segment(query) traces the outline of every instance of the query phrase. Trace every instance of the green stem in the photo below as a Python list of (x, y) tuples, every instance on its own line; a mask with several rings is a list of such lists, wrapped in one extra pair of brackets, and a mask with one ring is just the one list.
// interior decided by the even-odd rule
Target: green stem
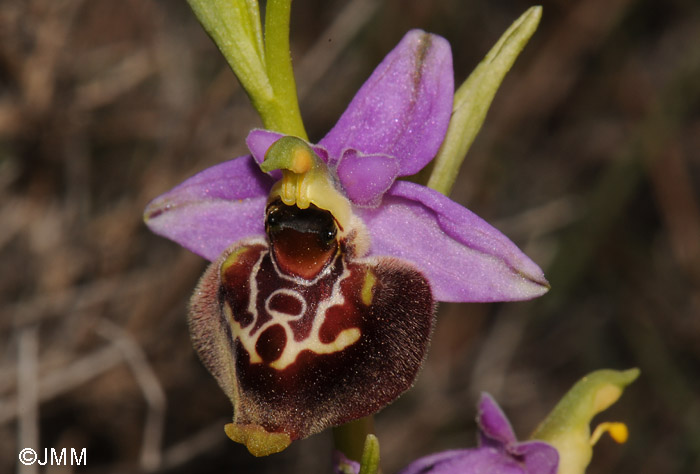
[(265, 23), (265, 64), (268, 77), (274, 92), (274, 100), (270, 105), (270, 111), (266, 110), (266, 116), (261, 112), (266, 128), (274, 130), (308, 140), (301, 117), (291, 59), (289, 39), (291, 6), (291, 0), (268, 0), (266, 8)]
[(370, 415), (333, 428), (333, 436), (336, 449), (340, 451), (349, 459), (361, 462), (367, 435), (374, 433), (374, 417)]
[(301, 118), (292, 67), (289, 43), (291, 0), (268, 0), (265, 21), (265, 37), (263, 37), (258, 0), (188, 0), (189, 4), (203, 26), (223, 54), (261, 117), (265, 128), (289, 135), (293, 135), (308, 140)]

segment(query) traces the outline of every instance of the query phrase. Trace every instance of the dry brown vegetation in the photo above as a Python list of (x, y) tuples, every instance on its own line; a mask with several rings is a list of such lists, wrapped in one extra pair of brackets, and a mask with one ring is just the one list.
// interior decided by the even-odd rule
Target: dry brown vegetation
[[(241, 138), (259, 123), (235, 79), (182, 0), (2, 0), (0, 10), (0, 473), (17, 471), (17, 453), (22, 447), (87, 448), (88, 464), (78, 472), (329, 472), (329, 432), (298, 442), (282, 454), (256, 460), (224, 436), (223, 425), (230, 416), (230, 404), (192, 352), (185, 324), (185, 304), (206, 262), (173, 244), (148, 233), (140, 219), (145, 203), (198, 170), (246, 152)], [(640, 473), (700, 473), (700, 4), (693, 0), (650, 1), (632, 0), (547, 0), (541, 27), (505, 82), (455, 188), (453, 198), (497, 225), (544, 267), (554, 289), (533, 303), (442, 305), (429, 359), (415, 387), (376, 418), (386, 472), (393, 472), (420, 454), (474, 444), (474, 405), (480, 391), (489, 391), (499, 400), (522, 438), (577, 378), (597, 368), (641, 367), (642, 376), (604, 418), (628, 421), (632, 438), (621, 448), (605, 438), (597, 448), (591, 472)], [(295, 0), (292, 39), (303, 113), (312, 138), (323, 137), (366, 76), (409, 27), (419, 27), (447, 36), (454, 48), (456, 79), (461, 82), (510, 22), (531, 5), (527, 2), (387, 0)]]

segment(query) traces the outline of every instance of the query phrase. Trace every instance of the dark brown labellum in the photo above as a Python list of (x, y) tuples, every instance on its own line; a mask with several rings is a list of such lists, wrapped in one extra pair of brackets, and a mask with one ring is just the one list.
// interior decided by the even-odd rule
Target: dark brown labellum
[(203, 362), (216, 378), (234, 404), (234, 421), (226, 430), (233, 439), (245, 443), (254, 454), (263, 455), (283, 449), (291, 441), (378, 411), (410, 387), (423, 361), (434, 319), (434, 303), (428, 281), (410, 265), (394, 258), (352, 258), (346, 250), (346, 243), (337, 239), (336, 225), (330, 213), (316, 208), (303, 209), (274, 202), (268, 209), (266, 227), (270, 243), (260, 239), (240, 242), (232, 246), (204, 274), (191, 302), (190, 329), (194, 346)]

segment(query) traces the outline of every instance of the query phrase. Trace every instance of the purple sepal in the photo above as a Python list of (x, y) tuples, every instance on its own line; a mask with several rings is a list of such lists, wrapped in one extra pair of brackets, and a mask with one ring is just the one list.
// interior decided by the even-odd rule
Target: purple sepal
[(493, 399), (487, 394), (483, 394), (480, 401), (477, 421), (479, 428), (479, 448), (446, 451), (423, 457), (413, 462), (398, 474), (477, 474), (481, 473), (506, 474), (557, 474), (559, 456), (555, 448), (548, 444), (540, 441), (518, 442), (508, 420)]
[(548, 290), (548, 284), (540, 268), (533, 262), (504, 235), (475, 214), (439, 193), (428, 188), (409, 182), (397, 181), (385, 195), (380, 206), (375, 209), (357, 209), (368, 229), (371, 237), (370, 255), (394, 256), (411, 262), (428, 277), (437, 300), (457, 302), (480, 302), (525, 300), (540, 296)]
[(477, 422), (479, 426), (479, 446), (500, 446), (511, 443), (515, 443), (517, 439), (510, 423), (501, 409), (492, 397), (486, 393), (482, 393), (479, 403), (478, 408)]
[(346, 149), (339, 161), (336, 170), (340, 182), (347, 196), (357, 205), (367, 207), (376, 207), (379, 203), (383, 194), (389, 189), (394, 182), (399, 172), (399, 162), (394, 156), (380, 154), (366, 155), (352, 149)]
[(534, 441), (518, 442), (510, 423), (501, 409), (492, 397), (486, 393), (482, 393), (479, 405), (479, 412), (477, 418), (477, 423), (479, 427), (479, 448), (489, 447), (505, 452), (518, 461), (525, 470), (521, 472), (535, 474), (556, 474), (558, 466), (559, 456), (555, 448), (546, 442)]
[(530, 474), (521, 467), (517, 461), (493, 448), (481, 448), (477, 449), (469, 449), (448, 451), (424, 457), (412, 463), (398, 474), (480, 474), (484, 473), (493, 474)]
[(358, 92), (335, 126), (320, 142), (328, 151), (330, 156), (339, 157), (345, 149), (352, 148), (367, 154), (381, 154), (395, 156), (400, 162), (400, 176), (414, 174), (424, 167), (436, 154), (444, 138), (451, 115), (454, 89), (451, 52), (449, 44), (445, 39), (419, 30), (412, 30), (406, 34), (399, 44), (389, 53)]
[(155, 233), (168, 238), (199, 255), (213, 262), (230, 244), (247, 237), (264, 235), (264, 211), (268, 193), (274, 180), (260, 171), (261, 170), (249, 154), (209, 168), (193, 176), (171, 190), (150, 202), (144, 213), (144, 220), (149, 228)]

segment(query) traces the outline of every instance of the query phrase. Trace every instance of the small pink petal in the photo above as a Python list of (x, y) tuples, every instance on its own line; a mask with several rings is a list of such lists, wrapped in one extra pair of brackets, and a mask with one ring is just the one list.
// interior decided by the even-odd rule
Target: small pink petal
[(376, 154), (372, 155), (365, 155), (351, 149), (347, 149), (340, 159), (336, 170), (341, 184), (348, 197), (356, 204), (360, 206), (376, 207), (379, 203), (383, 194), (390, 188), (396, 178), (399, 171), (399, 162), (394, 156)]

